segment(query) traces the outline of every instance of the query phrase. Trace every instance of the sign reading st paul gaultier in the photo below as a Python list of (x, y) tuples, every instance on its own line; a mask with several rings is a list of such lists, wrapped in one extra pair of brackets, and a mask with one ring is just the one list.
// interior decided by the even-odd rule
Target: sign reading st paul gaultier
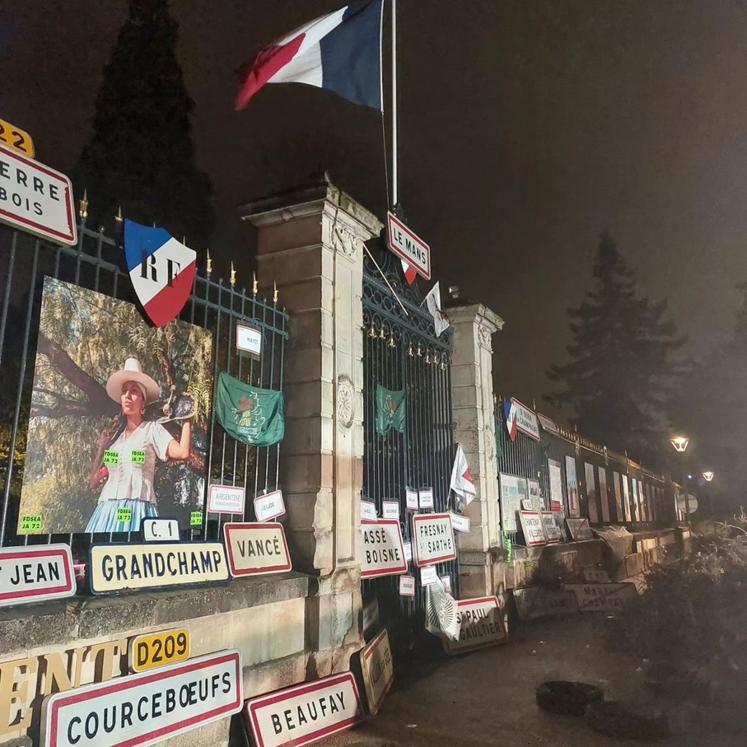
[(55, 599), (72, 596), (76, 590), (70, 546), (62, 544), (38, 546), (9, 548), (0, 550), (0, 606), (4, 606)]
[(495, 596), (457, 600), (457, 615), (460, 626), (460, 632), (458, 641), (444, 639), (444, 645), (448, 654), (457, 654), (488, 646), (506, 642), (507, 636), (500, 606)]
[(269, 523), (226, 523), (223, 528), (231, 575), (235, 577), (285, 572), (292, 570), (292, 564), (282, 524), (273, 522)]
[(219, 542), (196, 542), (188, 543), (105, 544), (91, 546), (88, 567), (88, 576), (90, 591), (95, 594), (132, 590), (164, 588), (211, 582), (225, 582), (229, 580), (229, 573), (223, 544)]
[(361, 719), (362, 711), (359, 694), (353, 675), (347, 672), (278, 691), (249, 700), (246, 704), (245, 717), (257, 747), (280, 747), (285, 744), (299, 747), (349, 728)]
[(223, 651), (158, 669), (51, 695), (44, 701), (42, 715), (42, 744), (46, 747), (77, 747), (86, 744), (102, 747), (148, 745), (186, 732), (238, 712), (242, 706), (242, 680), (241, 659), (238, 651)]
[(456, 559), (456, 550), (450, 515), (446, 513), (439, 514), (418, 514), (413, 516), (414, 552), (414, 558), (416, 566), (420, 567)]
[(365, 578), (406, 573), (408, 563), (405, 559), (403, 543), (399, 521), (395, 519), (378, 519), (374, 520), (362, 519), (361, 526), (363, 541), (363, 551), (361, 565), (361, 577)]

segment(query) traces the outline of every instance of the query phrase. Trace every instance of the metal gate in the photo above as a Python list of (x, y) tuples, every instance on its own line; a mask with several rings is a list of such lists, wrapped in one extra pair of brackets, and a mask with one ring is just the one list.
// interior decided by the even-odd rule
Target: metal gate
[[(422, 304), (423, 297), (416, 286), (406, 286), (399, 259), (383, 248), (371, 251), (379, 267), (367, 256), (364, 261), (363, 289), (364, 351), (364, 452), (363, 499), (374, 502), (379, 516), (383, 515), (383, 500), (398, 501), (401, 528), (405, 542), (411, 541), (413, 509), (407, 509), (405, 488), (433, 488), (434, 512), (448, 510), (450, 476), (454, 452), (451, 389), (451, 330), (435, 337), (433, 319)], [(420, 584), (419, 574), (411, 562), (410, 571), (416, 578), (415, 598), (399, 597), (397, 576), (364, 582), (364, 599), (376, 596), (382, 617), (386, 617), (394, 635), (407, 637), (421, 629), (425, 605), (425, 590)], [(376, 433), (376, 385), (406, 393), (406, 418), (404, 434), (392, 428), (383, 436)], [(458, 561), (437, 564), (438, 575), (450, 577), (454, 596), (458, 594)], [(391, 289), (401, 299), (401, 306)]]

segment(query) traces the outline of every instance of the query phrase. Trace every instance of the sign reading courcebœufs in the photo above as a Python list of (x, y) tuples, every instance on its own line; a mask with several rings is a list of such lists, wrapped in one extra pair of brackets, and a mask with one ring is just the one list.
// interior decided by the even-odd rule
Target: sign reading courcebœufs
[(450, 515), (446, 513), (439, 514), (418, 514), (413, 516), (414, 551), (414, 561), (416, 566), (420, 567), (456, 559), (456, 550)]
[(495, 596), (457, 600), (457, 616), (460, 627), (459, 641), (443, 638), (444, 646), (448, 654), (459, 654), (487, 646), (503, 643), (507, 640), (507, 636), (499, 603)]
[(4, 606), (55, 599), (72, 596), (77, 591), (70, 549), (69, 545), (59, 544), (34, 547), (21, 547), (0, 549), (0, 606)]
[(248, 700), (246, 704), (245, 715), (248, 725), (257, 747), (278, 747), (285, 745), (302, 746), (349, 728), (360, 720), (362, 711), (358, 689), (353, 675), (349, 672), (323, 678), (314, 682), (306, 683)]
[(363, 550), (361, 566), (361, 577), (365, 578), (389, 575), (398, 575), (407, 572), (407, 562), (404, 556), (403, 541), (399, 521), (395, 519), (361, 519), (361, 526), (363, 541)]
[(72, 185), (68, 176), (0, 144), (0, 221), (54, 242), (72, 245), (77, 244), (77, 229), (75, 221)]
[(229, 573), (223, 544), (219, 542), (196, 542), (192, 543), (98, 544), (91, 545), (87, 572), (90, 591), (95, 594), (109, 593), (128, 590), (156, 589), (210, 582), (225, 582), (229, 580)]
[(41, 744), (45, 747), (73, 747), (88, 744), (102, 747), (148, 745), (183, 733), (238, 712), (242, 705), (242, 676), (240, 652), (224, 651), (146, 672), (50, 695), (43, 704)]
[(223, 528), (231, 575), (235, 577), (285, 572), (292, 570), (292, 565), (283, 526), (275, 521), (270, 523), (226, 523)]
[(391, 251), (405, 261), (419, 274), (426, 279), (430, 279), (431, 275), (430, 258), (430, 247), (410, 229), (390, 212), (387, 212), (388, 245)]

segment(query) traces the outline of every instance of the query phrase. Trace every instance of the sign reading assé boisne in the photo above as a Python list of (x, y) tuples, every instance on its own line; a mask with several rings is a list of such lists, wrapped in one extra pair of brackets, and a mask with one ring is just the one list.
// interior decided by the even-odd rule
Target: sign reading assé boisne
[(242, 706), (242, 674), (240, 653), (236, 651), (222, 651), (158, 669), (87, 686), (51, 695), (43, 703), (41, 744), (45, 747), (79, 747), (84, 744), (98, 747), (129, 746), (152, 744), (186, 732), (238, 712)]
[(5, 146), (0, 145), (0, 221), (54, 242), (72, 245), (77, 244), (77, 233), (72, 186), (68, 177), (61, 173)]
[(292, 565), (282, 523), (270, 522), (272, 523), (226, 523), (223, 528), (231, 575), (235, 577), (285, 572), (292, 570)]
[(363, 548), (361, 567), (361, 577), (366, 578), (389, 575), (398, 575), (407, 572), (407, 561), (405, 560), (403, 542), (399, 521), (395, 519), (361, 519), (361, 525)]
[(413, 533), (414, 559), (416, 566), (420, 567), (456, 559), (456, 549), (452, 527), (450, 514), (446, 513), (440, 514), (417, 514), (413, 516)]
[(348, 672), (305, 683), (248, 700), (244, 713), (256, 747), (278, 747), (289, 744), (300, 747), (349, 728), (360, 720), (362, 713), (359, 694), (353, 675)]
[(507, 637), (500, 606), (495, 596), (457, 600), (457, 616), (460, 627), (459, 640), (455, 641), (445, 638), (443, 640), (446, 651), (450, 654), (458, 654), (487, 646), (495, 645), (506, 641)]
[(95, 544), (90, 547), (88, 570), (89, 589), (95, 594), (132, 590), (163, 588), (208, 582), (224, 582), (230, 580), (223, 543), (217, 542), (196, 542), (189, 543)]
[(5, 548), (0, 550), (0, 606), (42, 601), (72, 596), (77, 592), (70, 547), (64, 544), (38, 546)]

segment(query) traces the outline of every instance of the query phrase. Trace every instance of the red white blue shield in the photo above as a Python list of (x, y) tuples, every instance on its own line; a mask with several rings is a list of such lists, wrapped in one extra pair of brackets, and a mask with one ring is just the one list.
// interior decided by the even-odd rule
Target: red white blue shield
[(176, 240), (165, 229), (147, 227), (130, 220), (125, 220), (124, 230), (126, 263), (134, 290), (147, 315), (157, 327), (163, 327), (178, 316), (189, 297), (193, 286), (196, 270), (196, 253)]

